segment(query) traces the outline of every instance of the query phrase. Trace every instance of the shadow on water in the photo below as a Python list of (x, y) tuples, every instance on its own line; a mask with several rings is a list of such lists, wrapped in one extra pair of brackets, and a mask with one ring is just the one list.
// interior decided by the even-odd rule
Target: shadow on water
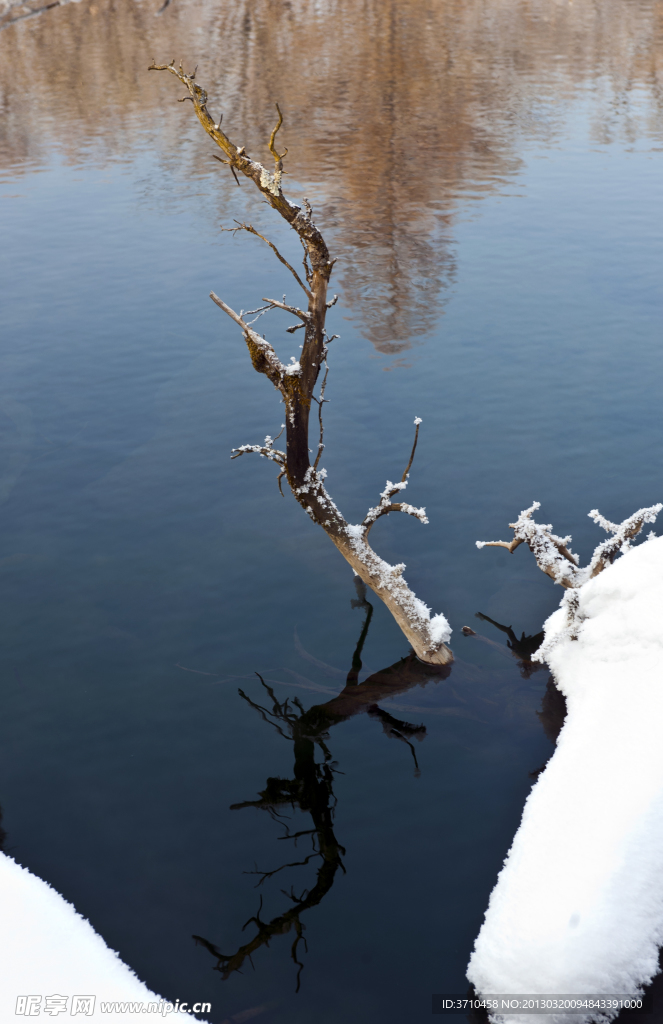
[[(301, 952), (307, 949), (302, 914), (320, 903), (332, 888), (338, 871), (345, 872), (343, 860), (345, 850), (334, 832), (335, 809), (334, 776), (339, 769), (330, 749), (330, 729), (363, 712), (381, 725), (385, 736), (403, 743), (410, 749), (415, 776), (421, 775), (414, 742), (426, 739), (426, 726), (401, 720), (380, 707), (380, 703), (416, 687), (450, 678), (452, 666), (431, 666), (422, 664), (413, 653), (359, 682), (363, 651), (374, 611), (362, 582), (356, 578), (357, 599), (351, 605), (364, 611), (364, 621), (342, 692), (306, 710), (298, 698), (277, 699), (273, 687), (258, 674), (265, 698), (262, 704), (239, 689), (240, 697), (293, 746), (294, 761), (292, 778), (270, 777), (256, 799), (231, 804), (232, 811), (253, 807), (267, 812), (284, 830), (281, 840), (310, 842), (311, 847), (301, 859), (287, 860), (272, 870), (246, 872), (258, 876), (257, 888), (286, 870), (318, 865), (314, 884), (297, 892), (294, 886), (280, 891), (292, 903), (285, 911), (266, 921), (261, 916), (264, 901), (261, 896), (258, 911), (247, 920), (243, 928), (253, 925), (256, 931), (251, 939), (227, 954), (206, 938), (194, 934), (194, 940), (211, 954), (224, 980), (242, 969), (247, 959), (253, 967), (252, 955), (276, 936), (294, 933), (290, 955), (297, 969), (296, 988), (299, 992), (302, 968)], [(477, 616), (507, 634), (507, 649), (516, 660), (521, 678), (528, 679), (543, 666), (531, 660), (544, 634), (517, 637), (511, 626), (504, 626), (481, 614)], [(549, 678), (537, 716), (549, 741), (554, 745), (564, 722), (566, 707), (563, 696)], [(310, 817), (310, 827), (291, 832), (285, 814), (299, 809)], [(467, 628), (464, 635), (504, 652), (503, 646)], [(535, 779), (544, 767), (530, 774)]]
[[(338, 870), (345, 872), (342, 858), (345, 853), (334, 832), (335, 797), (333, 789), (334, 774), (338, 769), (328, 745), (329, 729), (363, 712), (381, 724), (385, 735), (408, 745), (413, 761), (415, 776), (420, 772), (413, 740), (422, 741), (426, 735), (426, 727), (399, 720), (379, 707), (378, 702), (404, 692), (433, 678), (442, 679), (449, 676), (452, 667), (423, 665), (412, 653), (387, 668), (373, 674), (360, 684), (358, 680), (362, 665), (361, 656), (373, 613), (373, 606), (367, 601), (365, 585), (357, 578), (355, 582), (358, 598), (351, 603), (366, 613), (343, 691), (327, 702), (305, 710), (298, 698), (278, 701), (272, 688), (259, 676), (268, 700), (265, 705), (255, 702), (240, 689), (239, 694), (284, 739), (292, 742), (294, 756), (293, 779), (269, 777), (258, 798), (231, 805), (232, 810), (254, 807), (265, 811), (285, 829), (282, 840), (310, 839), (311, 851), (303, 859), (285, 863), (270, 871), (249, 872), (259, 876), (258, 887), (283, 870), (318, 863), (315, 885), (296, 894), (293, 886), (281, 892), (293, 903), (285, 912), (267, 921), (261, 920), (262, 896), (258, 912), (243, 926), (254, 925), (258, 929), (253, 938), (229, 955), (223, 954), (212, 942), (194, 934), (194, 941), (208, 950), (217, 961), (215, 968), (226, 979), (241, 969), (246, 960), (275, 936), (295, 931), (290, 955), (297, 967), (296, 992), (299, 988), (303, 964), (299, 958), (301, 942), (306, 947), (301, 914), (319, 903), (331, 889)], [(310, 816), (312, 828), (291, 832), (282, 815), (286, 808), (299, 809)], [(320, 751), (323, 760), (316, 760), (316, 748)]]
[(530, 678), (532, 674), (545, 667), (540, 663), (531, 659), (540, 646), (544, 638), (543, 630), (534, 635), (528, 636), (523, 632), (519, 640), (511, 627), (499, 623), (482, 613), (477, 612), (476, 617), (483, 621), (488, 622), (507, 635), (507, 646), (517, 660), (521, 676), (526, 679)]
[[(533, 674), (546, 667), (541, 663), (531, 660), (545, 638), (543, 631), (528, 636), (523, 632), (519, 639), (511, 627), (499, 623), (479, 611), (475, 617), (491, 624), (507, 635), (507, 647), (517, 661), (521, 677), (528, 680)], [(536, 712), (545, 734), (551, 743), (555, 745), (565, 721), (567, 712), (566, 700), (563, 694), (555, 685), (553, 677), (549, 676), (544, 694), (542, 698), (541, 709)], [(465, 635), (473, 635), (489, 644), (494, 643), (465, 627), (464, 631)], [(545, 764), (538, 769), (530, 773), (530, 777), (537, 778), (545, 768)]]

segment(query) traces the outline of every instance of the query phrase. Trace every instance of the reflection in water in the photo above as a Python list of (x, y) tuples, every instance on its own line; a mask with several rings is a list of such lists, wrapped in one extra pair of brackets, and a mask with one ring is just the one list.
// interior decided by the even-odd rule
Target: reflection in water
[(511, 627), (503, 625), (484, 614), (477, 612), (476, 617), (491, 624), (508, 635), (507, 646), (517, 660), (521, 676), (526, 679), (544, 667), (542, 663), (532, 661), (532, 656), (542, 644), (544, 637), (543, 631), (531, 636), (526, 636), (523, 631), (519, 640)]
[(565, 696), (556, 686), (551, 675), (547, 682), (546, 689), (542, 698), (541, 710), (537, 714), (546, 735), (550, 742), (555, 744), (564, 724), (567, 712), (567, 708)]
[[(507, 635), (507, 646), (517, 661), (521, 677), (528, 680), (532, 674), (547, 666), (539, 662), (532, 661), (532, 656), (540, 646), (544, 638), (544, 631), (528, 636), (523, 631), (519, 639), (511, 627), (499, 623), (482, 613), (476, 613), (476, 617), (493, 625)], [(567, 712), (566, 699), (557, 687), (551, 674), (547, 682), (546, 689), (542, 697), (541, 708), (536, 713), (547, 737), (554, 746), (564, 723)], [(489, 644), (493, 642), (469, 629), (469, 627), (463, 627), (464, 636), (472, 636)], [(544, 766), (529, 774), (535, 779), (544, 770)]]
[[(295, 931), (290, 955), (297, 966), (297, 992), (303, 964), (299, 958), (300, 943), (305, 943), (301, 914), (319, 903), (331, 888), (338, 869), (345, 871), (342, 860), (344, 850), (334, 834), (335, 797), (333, 790), (333, 774), (338, 769), (328, 746), (330, 728), (364, 711), (380, 722), (386, 735), (401, 741), (410, 748), (417, 776), (419, 768), (412, 739), (422, 740), (426, 734), (425, 726), (400, 721), (381, 709), (376, 702), (403, 692), (432, 678), (441, 679), (450, 676), (451, 666), (424, 665), (412, 654), (359, 684), (358, 676), (362, 666), (361, 655), (373, 612), (363, 583), (356, 579), (358, 599), (351, 604), (365, 610), (365, 619), (344, 690), (325, 704), (313, 706), (307, 712), (298, 699), (278, 701), (271, 686), (260, 679), (271, 706), (260, 705), (239, 689), (240, 696), (285, 739), (293, 743), (294, 763), (292, 780), (270, 777), (257, 799), (234, 804), (231, 809), (254, 807), (265, 810), (286, 829), (281, 839), (297, 841), (303, 837), (311, 842), (311, 851), (302, 859), (285, 863), (272, 870), (250, 872), (260, 875), (258, 886), (284, 870), (318, 862), (315, 885), (296, 894), (293, 886), (283, 893), (293, 904), (288, 910), (269, 921), (261, 920), (262, 898), (258, 912), (243, 926), (254, 925), (258, 929), (253, 938), (229, 955), (223, 954), (214, 944), (199, 936), (194, 936), (196, 943), (205, 947), (216, 959), (216, 968), (225, 980), (261, 947), (269, 944), (272, 937)], [(310, 816), (312, 827), (291, 833), (282, 816), (286, 808), (301, 810)], [(322, 761), (316, 761), (316, 746), (322, 754)]]
[[(153, 148), (170, 167), (170, 192), (155, 196), (156, 176), (146, 175), (145, 194), (161, 203), (175, 199), (180, 179), (183, 197), (201, 191), (194, 178), (213, 173), (210, 147), (185, 115), (163, 119), (162, 110), (173, 102), (169, 84), (145, 73), (152, 58), (199, 63), (212, 106), (225, 110), (226, 121), (256, 159), (264, 158), (276, 98), (287, 117), (283, 135), (299, 182), (314, 200), (322, 228), (339, 256), (346, 303), (378, 351), (395, 356), (436, 324), (445, 290), (455, 276), (451, 229), (460, 201), (508, 188), (519, 168), (523, 140), (554, 141), (559, 135), (569, 106), (583, 88), (592, 90), (594, 142), (661, 135), (663, 104), (660, 70), (663, 6), (655, 0), (574, 0), (435, 0), (331, 0), (323, 5), (312, 0), (266, 3), (262, 0), (175, 0), (166, 6), (162, 0), (96, 0), (57, 6), (36, 17), (8, 25), (3, 33), (8, 57), (0, 67), (3, 125), (0, 140), (0, 168), (32, 170), (58, 151), (66, 163), (122, 161)], [(195, 200), (208, 206), (210, 215), (224, 215), (229, 192), (225, 179)], [(29, 11), (6, 0), (0, 11)]]

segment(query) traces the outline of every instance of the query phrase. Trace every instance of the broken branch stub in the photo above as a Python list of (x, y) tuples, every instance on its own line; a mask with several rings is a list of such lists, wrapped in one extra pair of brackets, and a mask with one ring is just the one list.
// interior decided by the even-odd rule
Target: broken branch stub
[[(274, 245), (251, 225), (239, 224), (238, 228), (262, 238), (293, 276), (308, 298), (307, 310), (277, 300), (263, 299), (269, 309), (285, 311), (301, 322), (285, 330), (304, 329), (304, 338), (300, 360), (283, 365), (272, 344), (254, 330), (250, 323), (213, 292), (211, 298), (241, 329), (255, 370), (265, 375), (279, 392), (286, 407), (286, 452), (277, 452), (268, 442), (264, 445), (244, 445), (234, 450), (232, 458), (251, 451), (277, 463), (280, 470), (278, 484), (284, 474), (295, 498), (314, 522), (321, 526), (356, 573), (385, 603), (421, 661), (442, 666), (454, 660), (446, 644), (451, 632), (444, 615), (431, 616), (430, 609), (413, 594), (402, 577), (403, 565), (391, 566), (380, 558), (368, 544), (368, 534), (376, 519), (393, 511), (404, 512), (427, 524), (425, 510), (390, 499), (405, 487), (416, 449), (420, 420), (415, 420), (416, 432), (410, 460), (399, 484), (388, 483), (378, 506), (370, 510), (361, 525), (348, 524), (324, 487), (326, 471), (318, 468), (323, 445), (322, 407), (325, 388), (317, 398), (314, 392), (331, 340), (325, 330), (326, 311), (336, 302), (337, 296), (328, 301), (327, 290), (334, 263), (321, 233), (314, 223), (310, 204), (304, 199), (304, 210), (287, 199), (282, 190), (283, 161), (288, 149), (281, 154), (276, 150), (276, 136), (284, 120), (277, 104), (278, 120), (267, 145), (274, 160), (274, 173), (247, 155), (243, 146), (236, 147), (207, 111), (207, 92), (173, 62), (166, 65), (151, 64), (150, 70), (171, 72), (183, 84), (202, 127), (222, 151), (231, 170), (251, 180), (270, 206), (294, 229), (303, 247), (306, 285)], [(310, 461), (309, 426), (311, 403), (318, 402), (320, 438), (313, 466)], [(266, 306), (256, 311), (261, 316)]]

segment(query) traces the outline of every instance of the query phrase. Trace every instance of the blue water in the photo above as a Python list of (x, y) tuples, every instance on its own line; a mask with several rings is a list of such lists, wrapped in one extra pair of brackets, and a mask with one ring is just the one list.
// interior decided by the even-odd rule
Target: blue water
[[(264, 922), (293, 906), (284, 892), (314, 886), (316, 862), (281, 872), (256, 890), (252, 872), (303, 858), (310, 849), (279, 839), (283, 828), (265, 812), (229, 805), (257, 799), (268, 778), (293, 779), (293, 747), (237, 693), (265, 704), (259, 672), (281, 701), (298, 697), (307, 709), (341, 691), (364, 620), (350, 571), (328, 540), (276, 486), (274, 467), (250, 457), (229, 461), (230, 448), (278, 432), (282, 414), (275, 391), (251, 368), (240, 334), (207, 297), (212, 288), (238, 309), (290, 288), (279, 265), (251, 238), (220, 234), (217, 226), (250, 216), (296, 259), (296, 246), (278, 222), (205, 162), (193, 180), (153, 149), (154, 124), (119, 156), (93, 149), (71, 160), (55, 145), (30, 164), (4, 162), (0, 186), (3, 231), (2, 266), (0, 619), (1, 637), (0, 793), (7, 852), (62, 892), (150, 987), (171, 999), (211, 1001), (213, 1022), (256, 1018), (291, 1024), (389, 1024), (427, 1020), (432, 992), (465, 992), (464, 967), (535, 773), (553, 750), (538, 716), (548, 672), (522, 673), (501, 632), (475, 614), (534, 635), (562, 596), (524, 551), (476, 550), (475, 539), (509, 539), (508, 522), (535, 499), (559, 533), (571, 532), (584, 560), (602, 537), (585, 514), (596, 506), (613, 521), (661, 498), (661, 150), (654, 132), (598, 141), (592, 133), (596, 96), (579, 88), (552, 139), (523, 135), (513, 144), (518, 162), (505, 184), (475, 199), (472, 182), (457, 196), (438, 249), (454, 264), (431, 328), (395, 353), (377, 351), (346, 288), (329, 321), (342, 337), (332, 345), (325, 434), (329, 490), (349, 521), (357, 522), (407, 460), (415, 415), (424, 420), (407, 498), (427, 508), (430, 526), (391, 516), (376, 527), (371, 542), (386, 560), (407, 562), (406, 579), (420, 597), (451, 620), (453, 672), (379, 704), (398, 719), (426, 726), (425, 739), (410, 749), (364, 713), (330, 727), (327, 744), (340, 773), (333, 776), (335, 836), (346, 852), (329, 892), (302, 915), (307, 943), (298, 993), (292, 931), (256, 951), (251, 965), (223, 980), (199, 935), (228, 956), (252, 936), (261, 893)], [(407, 643), (377, 600), (363, 652), (362, 679), (407, 656)], [(312, 828), (308, 814), (292, 809), (291, 831)], [(298, 341), (282, 335), (279, 352), (296, 355)], [(158, 118), (182, 115), (165, 101)], [(326, 213), (331, 248), (338, 228)], [(462, 637), (463, 624), (486, 637)]]

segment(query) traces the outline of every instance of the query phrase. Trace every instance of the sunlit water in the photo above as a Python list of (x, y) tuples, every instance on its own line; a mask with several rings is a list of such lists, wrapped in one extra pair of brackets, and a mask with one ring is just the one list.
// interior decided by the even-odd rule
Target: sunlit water
[[(602, 537), (585, 514), (597, 506), (614, 521), (661, 498), (661, 129), (661, 3), (411, 3), (169, 4), (87, 1), (14, 21), (28, 7), (7, 7), (2, 32), (2, 371), (0, 800), (8, 852), (61, 891), (151, 987), (172, 999), (212, 1001), (211, 1021), (391, 1024), (428, 1020), (432, 992), (466, 992), (465, 966), (534, 775), (552, 752), (555, 708), (540, 716), (548, 675), (511, 655), (496, 623), (533, 636), (561, 596), (525, 551), (476, 550), (475, 539), (509, 538), (508, 522), (533, 500), (585, 557)], [(447, 678), (421, 679), (402, 665), (375, 683), (382, 713), (287, 721), (341, 692), (366, 618), (349, 570), (328, 540), (276, 486), (274, 467), (248, 457), (229, 462), (230, 448), (278, 432), (283, 410), (266, 380), (253, 372), (240, 334), (207, 297), (212, 288), (238, 309), (291, 290), (288, 276), (256, 239), (219, 232), (247, 218), (298, 261), (297, 245), (270, 211), (219, 167), (174, 78), (147, 72), (149, 62), (175, 56), (194, 65), (231, 137), (264, 160), (275, 99), (284, 107), (289, 190), (310, 196), (339, 265), (325, 437), (329, 489), (347, 518), (356, 522), (407, 462), (415, 415), (424, 419), (408, 500), (427, 507), (430, 526), (389, 517), (371, 535), (380, 555), (407, 563), (406, 578), (418, 595), (452, 621), (455, 664)], [(283, 841), (284, 826), (259, 807), (230, 808), (307, 775), (316, 792), (306, 806), (279, 805), (290, 833), (313, 829), (335, 847), (330, 857), (283, 870), (254, 889), (260, 875), (311, 854), (311, 835)], [(381, 672), (408, 655), (407, 643), (375, 601), (359, 679)], [(298, 915), (304, 935), (291, 958), (297, 920), (224, 979), (217, 967), (261, 931), (257, 921), (278, 923), (307, 889), (318, 897)], [(286, 358), (299, 350), (274, 313), (260, 322)], [(316, 771), (309, 740), (323, 739), (337, 772)], [(248, 701), (275, 712), (282, 735)]]

